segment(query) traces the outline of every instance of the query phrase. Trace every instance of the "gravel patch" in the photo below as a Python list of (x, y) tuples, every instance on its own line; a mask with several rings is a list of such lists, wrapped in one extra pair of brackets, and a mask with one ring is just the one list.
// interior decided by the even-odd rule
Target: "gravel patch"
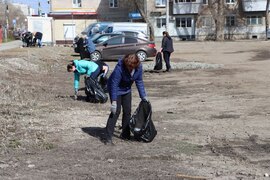
[[(187, 70), (204, 69), (218, 69), (223, 67), (225, 65), (219, 64), (211, 64), (196, 62), (181, 62), (177, 63), (171, 62), (171, 68), (174, 70)], [(156, 62), (150, 62), (152, 63), (144, 64), (143, 65), (143, 70), (146, 71), (150, 71), (154, 69), (155, 63)], [(164, 62), (163, 65), (163, 70), (165, 70), (166, 66)]]

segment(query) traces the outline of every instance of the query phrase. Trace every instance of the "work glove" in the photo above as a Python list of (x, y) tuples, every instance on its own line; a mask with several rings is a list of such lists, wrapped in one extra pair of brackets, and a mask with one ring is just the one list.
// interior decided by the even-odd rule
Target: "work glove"
[(146, 97), (148, 96), (146, 96), (142, 98), (142, 101), (147, 102), (149, 102), (148, 98)]
[(78, 90), (76, 88), (74, 95), (74, 100), (77, 100), (78, 96), (77, 98), (78, 94)]
[(115, 114), (117, 109), (117, 102), (115, 101), (113, 101), (111, 105), (111, 113)]

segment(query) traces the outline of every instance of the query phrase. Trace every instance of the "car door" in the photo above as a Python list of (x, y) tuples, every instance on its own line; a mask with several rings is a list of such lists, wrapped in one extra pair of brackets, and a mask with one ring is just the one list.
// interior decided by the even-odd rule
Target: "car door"
[(115, 36), (117, 37), (113, 37), (106, 41), (102, 43), (102, 51), (101, 51), (103, 59), (116, 59), (120, 57), (121, 55), (121, 50), (124, 44), (124, 37), (122, 36)]
[(137, 52), (138, 47), (136, 46), (138, 43), (138, 42), (137, 38), (129, 36), (126, 36), (124, 41), (124, 45), (123, 45), (121, 50), (122, 56), (126, 55), (127, 54), (132, 54)]

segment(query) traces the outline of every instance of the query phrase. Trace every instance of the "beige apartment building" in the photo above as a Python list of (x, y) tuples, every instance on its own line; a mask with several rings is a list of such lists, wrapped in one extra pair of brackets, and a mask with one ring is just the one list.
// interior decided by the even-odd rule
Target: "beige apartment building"
[[(217, 8), (216, 5), (210, 5), (208, 0), (169, 0), (169, 6), (168, 25), (166, 19), (166, 0), (140, 0), (140, 6), (146, 15), (154, 30), (154, 35), (157, 40), (162, 38), (162, 32), (168, 30), (170, 35), (175, 38), (181, 40), (210, 40), (215, 38), (216, 33), (216, 19), (219, 15), (217, 11), (209, 8)], [(94, 22), (101, 21), (126, 22), (131, 21), (143, 21), (135, 5), (134, 0), (50, 0), (51, 4), (51, 11), (48, 16), (53, 17), (53, 35), (54, 43), (59, 44), (67, 44), (72, 43), (73, 38), (86, 28), (90, 24)], [(266, 38), (265, 23), (266, 9), (265, 9), (267, 0), (224, 0), (224, 8), (223, 31), (225, 39), (262, 39)], [(269, 37), (270, 39), (270, 30)]]
[(125, 22), (129, 21), (129, 13), (135, 10), (133, 0), (50, 0), (50, 12), (48, 16), (53, 18), (52, 28), (53, 30), (53, 42), (56, 44), (72, 44), (73, 39), (78, 35), (90, 24), (99, 21), (104, 21)]

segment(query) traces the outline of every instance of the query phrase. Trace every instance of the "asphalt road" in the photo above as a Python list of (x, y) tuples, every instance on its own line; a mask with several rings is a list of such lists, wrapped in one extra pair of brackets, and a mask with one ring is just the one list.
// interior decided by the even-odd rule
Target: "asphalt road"
[(5, 43), (1, 43), (0, 46), (0, 51), (2, 51), (10, 49), (17, 48), (21, 46), (22, 46), (22, 41), (18, 40), (14, 41), (13, 41)]

